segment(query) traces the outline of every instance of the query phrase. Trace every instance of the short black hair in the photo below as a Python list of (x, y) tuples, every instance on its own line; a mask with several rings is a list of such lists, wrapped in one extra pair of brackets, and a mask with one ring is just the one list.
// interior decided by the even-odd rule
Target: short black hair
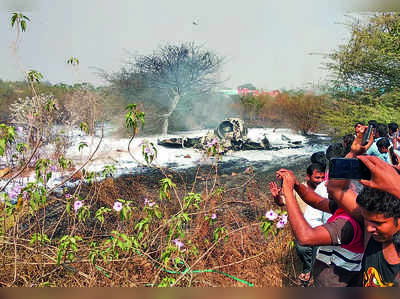
[(336, 158), (345, 157), (346, 154), (345, 151), (344, 145), (341, 143), (334, 143), (330, 145), (329, 145), (326, 151), (326, 157), (329, 161), (332, 158)]
[(398, 128), (398, 124), (396, 122), (392, 122), (388, 124), (388, 127), (389, 131), (394, 132), (396, 132)]
[(319, 172), (323, 172), (324, 174), (325, 170), (325, 167), (319, 163), (313, 163), (308, 166), (306, 171), (307, 175), (312, 176), (312, 175), (315, 169), (316, 170)]
[(355, 136), (352, 134), (348, 134), (343, 136), (343, 143), (345, 148), (345, 152), (346, 154), (350, 152), (351, 151), (351, 147), (355, 139)]
[(384, 147), (388, 149), (389, 149), (389, 148), (391, 144), (388, 138), (383, 138), (379, 139), (376, 143), (376, 146), (379, 148)]
[(326, 158), (325, 153), (324, 151), (314, 152), (310, 157), (310, 162), (313, 163), (317, 163), (321, 164), (324, 168), (325, 170), (326, 168), (327, 162)]
[(388, 133), (388, 128), (386, 124), (381, 123), (377, 123), (376, 126), (376, 130), (378, 134), (379, 132), (379, 137), (386, 137)]
[(359, 121), (355, 123), (354, 128), (355, 128), (359, 125), (365, 126), (364, 125), (364, 123)]
[(356, 201), (359, 206), (365, 209), (370, 212), (374, 212), (379, 214), (383, 214), (387, 218), (393, 217), (397, 226), (400, 215), (400, 199), (393, 195), (387, 192), (381, 191), (380, 190), (364, 186), (363, 190), (358, 194)]

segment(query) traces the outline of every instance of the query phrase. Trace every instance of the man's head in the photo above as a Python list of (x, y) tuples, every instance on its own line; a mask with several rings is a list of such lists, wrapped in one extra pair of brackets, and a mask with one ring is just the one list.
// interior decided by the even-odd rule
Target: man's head
[(344, 145), (341, 143), (334, 143), (330, 145), (329, 145), (326, 151), (326, 157), (328, 160), (328, 161), (332, 158), (346, 157), (344, 156), (346, 155)]
[(395, 134), (393, 133), (396, 133), (398, 129), (398, 124), (394, 122), (392, 122), (388, 124), (389, 135), (391, 135), (391, 136)]
[(370, 233), (375, 240), (379, 242), (383, 242), (392, 241), (394, 235), (400, 231), (400, 225), (399, 221), (400, 213), (400, 199), (386, 192), (364, 186), (363, 190), (358, 195), (356, 201), (361, 208), (361, 212), (364, 218), (366, 228), (368, 233)]
[(318, 151), (320, 152), (316, 152), (311, 155), (310, 158), (311, 163), (318, 163), (322, 165), (325, 171), (327, 163), (326, 157), (324, 151)]
[(386, 124), (381, 123), (377, 123), (375, 129), (375, 138), (384, 137), (386, 137), (388, 133), (388, 128)]
[(389, 148), (391, 144), (388, 138), (382, 138), (376, 142), (376, 146), (377, 146), (379, 152), (382, 153), (387, 153), (389, 152)]
[(319, 183), (323, 182), (325, 179), (325, 169), (321, 164), (317, 163), (313, 163), (307, 167), (306, 174), (306, 178), (308, 186), (309, 186), (313, 189), (315, 189)]
[(345, 150), (345, 152), (346, 154), (350, 152), (351, 151), (351, 147), (355, 139), (354, 135), (352, 134), (348, 134), (343, 136), (343, 143)]
[(360, 130), (360, 128), (364, 126), (364, 123), (360, 122), (358, 122), (354, 125), (354, 129), (356, 136), (357, 134)]

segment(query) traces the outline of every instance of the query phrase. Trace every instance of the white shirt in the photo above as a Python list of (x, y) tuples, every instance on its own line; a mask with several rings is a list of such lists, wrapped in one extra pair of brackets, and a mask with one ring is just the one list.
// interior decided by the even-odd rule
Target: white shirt
[[(307, 204), (304, 215), (305, 220), (309, 223), (312, 228), (325, 224), (332, 214), (316, 209), (308, 205)], [(326, 181), (324, 181), (319, 184), (314, 191), (316, 193), (322, 197), (324, 198), (328, 198), (327, 188), (326, 185)]]

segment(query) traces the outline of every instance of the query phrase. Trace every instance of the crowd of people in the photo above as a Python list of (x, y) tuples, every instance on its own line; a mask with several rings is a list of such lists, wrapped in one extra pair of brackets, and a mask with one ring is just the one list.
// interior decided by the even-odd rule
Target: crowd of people
[[(329, 287), (361, 286), (368, 287), (376, 287), (399, 286), (400, 280), (400, 156), (400, 147), (399, 128), (396, 123), (384, 124), (371, 121), (366, 125), (360, 122), (354, 125), (354, 134), (344, 135), (342, 142), (331, 144), (325, 152), (314, 153), (310, 158), (310, 163), (306, 171), (306, 181), (301, 184), (290, 170), (280, 169), (276, 174), (278, 183), (270, 181), (269, 188), (276, 204), (287, 207), (288, 218), (296, 241), (296, 251), (302, 264), (302, 271), (297, 279), (298, 284), (302, 286)], [(361, 179), (337, 179), (329, 178), (329, 166), (333, 158), (357, 158), (369, 169), (371, 175), (369, 180)]]

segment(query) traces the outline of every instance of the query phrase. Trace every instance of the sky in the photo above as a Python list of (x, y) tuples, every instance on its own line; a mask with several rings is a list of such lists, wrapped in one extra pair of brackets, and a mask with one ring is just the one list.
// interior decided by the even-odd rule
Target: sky
[[(250, 83), (263, 90), (300, 88), (325, 81), (329, 73), (323, 64), (327, 60), (323, 54), (330, 53), (346, 42), (349, 37), (349, 27), (343, 24), (350, 19), (346, 16), (353, 8), (344, 0), (250, 0), (244, 1), (230, 0), (83, 0), (56, 1), (52, 0), (0, 0), (0, 80), (24, 80), (23, 70), (33, 69), (42, 73), (46, 82), (71, 84), (79, 82), (89, 82), (97, 86), (106, 84), (96, 72), (96, 67), (109, 72), (118, 71), (131, 55), (144, 55), (153, 53), (158, 47), (170, 43), (193, 42), (224, 57), (225, 63), (219, 75), (226, 87), (235, 88), (241, 84)], [(11, 46), (16, 40), (17, 32), (10, 24), (11, 12), (21, 12), (30, 18), (25, 32), (20, 34), (16, 53)], [(66, 62), (71, 57), (76, 57), (81, 61), (77, 70)]]

